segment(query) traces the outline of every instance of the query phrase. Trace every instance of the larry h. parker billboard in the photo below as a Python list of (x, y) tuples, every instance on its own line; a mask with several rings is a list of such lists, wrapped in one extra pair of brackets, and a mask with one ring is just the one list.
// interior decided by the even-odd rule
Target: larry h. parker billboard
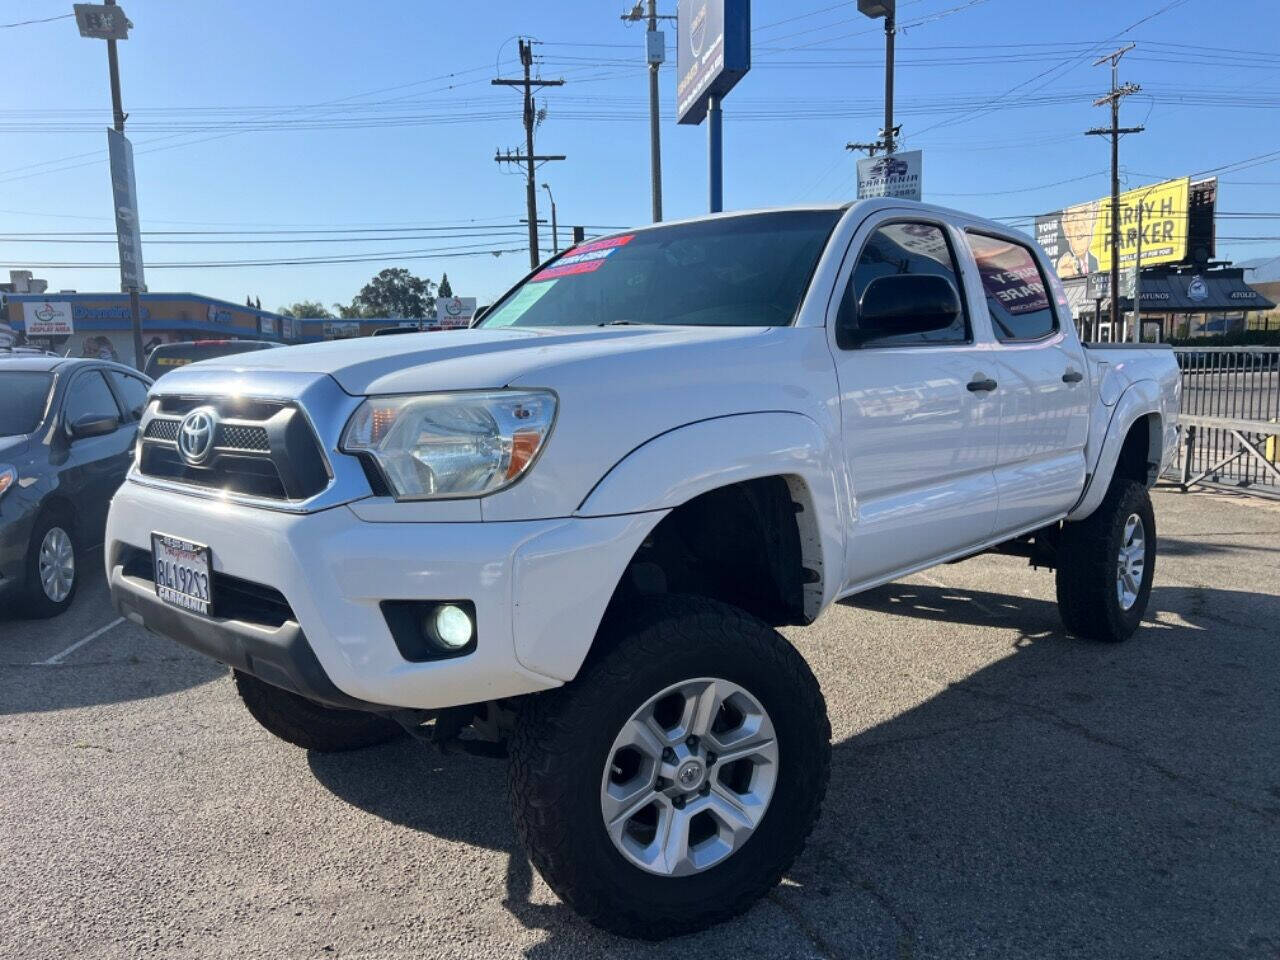
[[(1184, 261), (1187, 257), (1190, 189), (1190, 178), (1185, 177), (1131, 190), (1119, 195), (1119, 262), (1122, 267), (1132, 267), (1137, 254), (1141, 235), (1141, 262), (1143, 266)], [(1065, 279), (1107, 272), (1111, 269), (1111, 203), (1108, 197), (1035, 218), (1036, 240), (1054, 264), (1060, 277)], [(1142, 213), (1139, 235), (1139, 203)]]

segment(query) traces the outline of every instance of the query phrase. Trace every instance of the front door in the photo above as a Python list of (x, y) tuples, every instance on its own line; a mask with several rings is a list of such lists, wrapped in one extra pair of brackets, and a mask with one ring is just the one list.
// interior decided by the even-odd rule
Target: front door
[(954, 251), (958, 236), (940, 222), (882, 216), (860, 229), (854, 243), (855, 257), (844, 269), (838, 314), (828, 318), (840, 389), (843, 446), (850, 484), (852, 526), (848, 543), (846, 590), (961, 552), (991, 536), (997, 510), (993, 472), (998, 445), (999, 401), (988, 385), (996, 376), (990, 345), (978, 344), (967, 304), (949, 329), (883, 335), (843, 349), (835, 332), (843, 324), (855, 324), (863, 293), (874, 278), (903, 274), (933, 274), (952, 281), (964, 304), (967, 298)]

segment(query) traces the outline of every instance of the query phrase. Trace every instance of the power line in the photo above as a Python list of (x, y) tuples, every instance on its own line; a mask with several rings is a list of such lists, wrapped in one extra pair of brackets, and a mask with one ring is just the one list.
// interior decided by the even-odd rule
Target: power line
[(30, 25), (40, 24), (74, 18), (75, 13), (43, 18), (0, 24), (0, 29), (15, 28)]

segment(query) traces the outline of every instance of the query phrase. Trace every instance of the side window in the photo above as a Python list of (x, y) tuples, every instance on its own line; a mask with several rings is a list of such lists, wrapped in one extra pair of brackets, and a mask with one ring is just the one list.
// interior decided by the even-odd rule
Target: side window
[[(946, 232), (937, 225), (917, 222), (888, 223), (875, 231), (862, 249), (841, 303), (838, 322), (843, 326), (856, 325), (859, 305), (868, 285), (877, 278), (902, 274), (933, 275), (944, 277), (953, 284), (957, 292), (962, 291), (955, 260)], [(966, 343), (971, 337), (966, 313), (963, 309), (949, 328), (884, 336), (865, 342), (863, 346), (901, 346), (935, 344)]]
[(64, 423), (69, 425), (86, 416), (90, 415), (99, 417), (112, 416), (119, 418), (120, 412), (114, 396), (100, 372), (90, 371), (77, 376), (70, 386), (64, 406)]
[(997, 338), (1003, 341), (1036, 340), (1048, 336), (1057, 330), (1057, 323), (1044, 277), (1031, 251), (1021, 244), (980, 234), (968, 234), (968, 241), (981, 277), (988, 309)]
[(118, 390), (123, 398), (125, 407), (133, 419), (140, 419), (147, 403), (148, 385), (139, 378), (113, 370), (109, 374)]

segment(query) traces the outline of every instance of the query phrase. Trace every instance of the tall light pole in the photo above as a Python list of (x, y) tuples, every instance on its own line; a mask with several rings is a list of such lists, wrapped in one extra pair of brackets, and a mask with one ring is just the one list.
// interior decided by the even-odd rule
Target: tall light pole
[(541, 186), (547, 191), (551, 207), (551, 222), (553, 255), (558, 254), (558, 229), (556, 203), (550, 187), (548, 183), (544, 182)]
[(885, 43), (886, 49), (885, 66), (884, 127), (878, 141), (868, 144), (848, 144), (847, 149), (855, 150), (860, 149), (866, 150), (872, 155), (881, 150), (888, 156), (895, 152), (898, 129), (894, 124), (894, 78), (895, 64), (896, 0), (858, 0), (859, 12), (872, 19), (884, 18)]
[(109, 161), (112, 183), (122, 291), (129, 294), (132, 335), (136, 368), (142, 369), (145, 361), (142, 340), (140, 294), (145, 288), (132, 147), (124, 134), (126, 115), (123, 110), (116, 41), (128, 38), (128, 29), (133, 26), (115, 0), (105, 0), (104, 4), (73, 4), (74, 14), (81, 37), (106, 40), (114, 125), (108, 131)]

